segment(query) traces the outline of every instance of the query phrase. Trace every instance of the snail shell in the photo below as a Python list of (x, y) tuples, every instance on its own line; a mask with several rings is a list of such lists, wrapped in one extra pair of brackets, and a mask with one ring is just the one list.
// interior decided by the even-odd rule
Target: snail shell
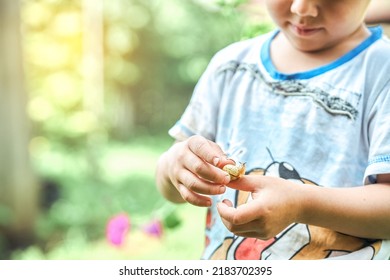
[(235, 180), (238, 179), (245, 174), (245, 170), (246, 168), (245, 163), (239, 163), (235, 165), (231, 164), (229, 164), (225, 165), (222, 169), (227, 172), (229, 173), (231, 180)]

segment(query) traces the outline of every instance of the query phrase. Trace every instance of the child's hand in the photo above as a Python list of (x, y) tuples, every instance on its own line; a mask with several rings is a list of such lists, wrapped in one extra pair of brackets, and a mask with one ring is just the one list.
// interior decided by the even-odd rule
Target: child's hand
[(218, 211), (226, 227), (233, 233), (240, 236), (256, 238), (266, 240), (275, 236), (288, 226), (296, 221), (299, 214), (301, 204), (299, 201), (299, 192), (304, 186), (280, 178), (255, 175), (248, 175), (241, 178), (228, 184), (229, 187), (243, 191), (247, 191), (251, 193), (253, 199), (247, 203), (234, 208), (231, 201), (225, 200), (217, 205)]
[(170, 180), (185, 201), (197, 206), (211, 206), (211, 198), (207, 195), (218, 195), (225, 192), (225, 186), (230, 180), (229, 174), (221, 169), (224, 165), (234, 162), (226, 158), (226, 156), (217, 144), (200, 136), (193, 136), (186, 140), (175, 144), (169, 149), (166, 156), (169, 157), (167, 169), (168, 176)]

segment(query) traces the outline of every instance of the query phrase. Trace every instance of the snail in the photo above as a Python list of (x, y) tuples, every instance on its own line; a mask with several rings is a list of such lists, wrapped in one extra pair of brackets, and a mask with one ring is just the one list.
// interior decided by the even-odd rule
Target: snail
[(228, 173), (229, 173), (230, 177), (231, 180), (235, 180), (238, 179), (245, 174), (245, 172), (246, 168), (245, 163), (239, 163), (237, 164), (228, 164), (224, 166), (223, 167), (222, 169)]

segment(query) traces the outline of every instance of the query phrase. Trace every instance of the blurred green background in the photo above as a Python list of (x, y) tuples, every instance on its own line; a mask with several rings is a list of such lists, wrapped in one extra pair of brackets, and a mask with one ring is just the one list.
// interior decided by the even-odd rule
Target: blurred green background
[[(159, 155), (172, 144), (166, 131), (177, 121), (190, 98), (194, 85), (214, 53), (231, 42), (254, 36), (270, 30), (272, 26), (259, 1), (182, 0), (1, 0), (0, 5), (0, 131), (1, 180), (0, 189), (0, 259), (199, 259), (203, 248), (204, 236), (205, 210), (187, 205), (174, 205), (167, 202), (157, 193), (154, 182), (155, 165)], [(131, 226), (124, 233), (122, 244), (113, 245), (106, 237), (107, 223), (118, 214), (126, 214)], [(157, 221), (158, 233), (145, 230), (145, 226)]]

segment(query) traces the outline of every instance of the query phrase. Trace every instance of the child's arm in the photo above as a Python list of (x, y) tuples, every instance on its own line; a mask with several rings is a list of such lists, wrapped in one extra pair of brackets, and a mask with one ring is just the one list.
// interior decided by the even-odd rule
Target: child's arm
[(218, 145), (200, 136), (193, 136), (184, 141), (175, 143), (172, 147), (161, 156), (158, 162), (156, 170), (156, 180), (157, 188), (164, 197), (170, 201), (176, 203), (188, 202), (197, 206), (211, 206), (211, 201), (210, 195), (218, 195), (224, 193), (225, 189), (225, 184), (229, 183), (230, 178), (229, 174), (219, 168), (232, 161), (226, 158), (226, 156)]
[(390, 22), (390, 1), (388, 0), (380, 0), (376, 1), (372, 1), (367, 11), (366, 18), (365, 16), (365, 21), (369, 24)]
[(279, 178), (254, 175), (245, 176), (238, 180), (230, 183), (228, 187), (252, 192), (253, 200), (234, 209), (229, 200), (218, 204), (218, 210), (226, 227), (235, 234), (247, 237), (253, 237), (263, 239), (268, 239), (275, 236), (292, 223), (302, 223), (325, 227), (343, 233), (363, 238), (382, 239), (390, 239), (390, 174), (378, 175), (378, 183), (370, 185), (352, 188), (336, 188), (316, 187), (309, 185), (301, 185)]

